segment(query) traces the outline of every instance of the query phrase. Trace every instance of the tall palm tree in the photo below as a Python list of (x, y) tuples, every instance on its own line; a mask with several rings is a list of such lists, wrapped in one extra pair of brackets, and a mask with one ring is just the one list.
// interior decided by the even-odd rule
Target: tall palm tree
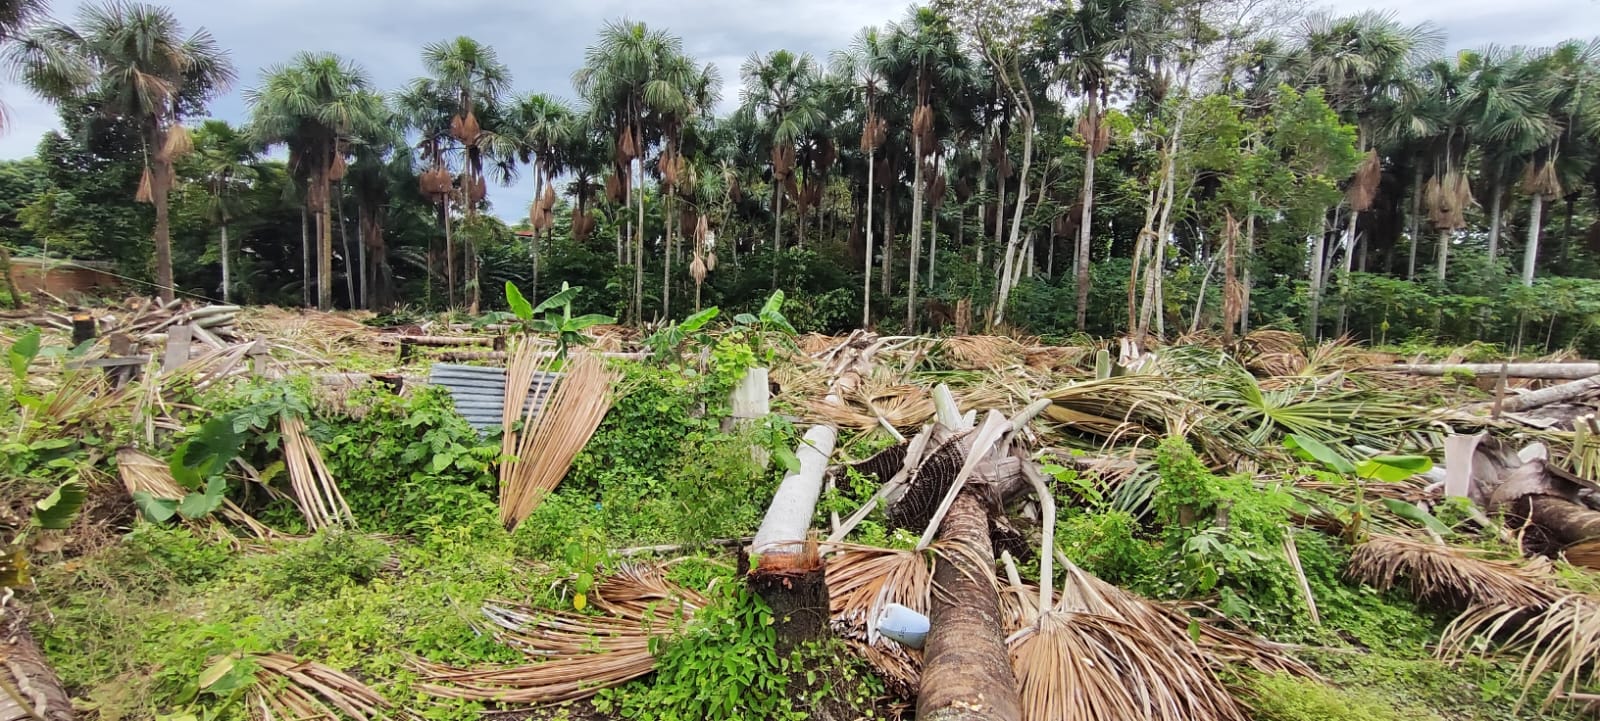
[(830, 59), (835, 74), (848, 79), (859, 92), (863, 108), (860, 150), (864, 157), (867, 170), (862, 318), (862, 329), (870, 326), (870, 303), (874, 249), (874, 228), (873, 224), (876, 156), (887, 135), (883, 118), (878, 114), (878, 96), (886, 89), (888, 81), (885, 69), (889, 63), (886, 34), (875, 27), (867, 27), (860, 30), (852, 39), (848, 49), (834, 51)]
[(231, 253), (229, 231), (232, 220), (248, 209), (248, 202), (243, 193), (257, 181), (259, 174), (256, 163), (257, 159), (245, 136), (226, 122), (219, 120), (206, 120), (198, 130), (195, 143), (194, 168), (206, 192), (206, 218), (217, 226), (220, 238), (221, 293), (223, 302), (232, 302)]
[(417, 176), (410, 152), (401, 152), (406, 146), (406, 140), (392, 108), (380, 108), (379, 122), (366, 134), (355, 137), (353, 143), (353, 159), (343, 184), (348, 186), (355, 204), (360, 294), (357, 306), (363, 308), (386, 308), (393, 304), (393, 279), (388, 260), (388, 246), (384, 235), (386, 211), (397, 193), (417, 192)]
[(1525, 66), (1527, 82), (1535, 84), (1549, 120), (1546, 134), (1534, 142), (1531, 151), (1522, 154), (1525, 163), (1524, 188), (1530, 195), (1530, 219), (1522, 271), (1523, 285), (1532, 285), (1536, 271), (1545, 202), (1561, 195), (1563, 186), (1580, 174), (1573, 155), (1566, 151), (1583, 140), (1600, 137), (1600, 37), (1590, 41), (1566, 41), (1543, 53)]
[(1083, 110), (1077, 128), (1085, 147), (1080, 223), (1075, 256), (1076, 298), (1076, 328), (1085, 330), (1090, 286), (1089, 268), (1096, 160), (1109, 146), (1109, 131), (1104, 124), (1106, 107), (1128, 55), (1150, 42), (1139, 22), (1145, 0), (1086, 0), (1074, 6), (1063, 5), (1046, 13), (1045, 26), (1049, 32), (1051, 46), (1049, 50), (1058, 76), (1084, 99)]
[(1465, 52), (1460, 55), (1461, 66), (1468, 76), (1456, 99), (1456, 115), (1467, 125), (1478, 148), (1480, 177), (1488, 182), (1490, 221), (1488, 239), (1488, 256), (1492, 261), (1497, 257), (1503, 223), (1504, 205), (1514, 169), (1514, 154), (1533, 145), (1547, 130), (1550, 120), (1538, 103), (1538, 89), (1528, 83), (1522, 68), (1527, 61), (1525, 52), (1517, 48), (1505, 49), (1492, 46), (1483, 50)]
[(683, 67), (677, 60), (683, 55), (681, 39), (664, 31), (651, 30), (644, 23), (623, 20), (606, 23), (595, 43), (586, 49), (584, 64), (572, 77), (575, 89), (588, 105), (595, 127), (605, 130), (614, 142), (613, 162), (624, 178), (622, 203), (637, 199), (634, 245), (635, 282), (630, 315), (635, 322), (642, 318), (644, 257), (644, 195), (642, 191), (646, 154), (659, 135), (652, 113), (685, 105), (681, 85), (665, 77), (670, 70)]
[[(46, 97), (58, 97), (72, 93), (86, 82), (90, 71), (80, 58), (61, 54), (62, 46), (48, 41), (48, 32), (34, 32), (36, 25), (47, 17), (48, 3), (44, 0), (9, 0), (0, 3), (0, 73), (7, 77), (22, 79), (27, 86)], [(8, 127), (4, 107), (0, 105), (0, 133)]]
[(539, 233), (553, 231), (553, 209), (556, 196), (554, 181), (563, 168), (563, 160), (558, 150), (567, 140), (567, 134), (574, 131), (573, 111), (563, 100), (546, 94), (529, 94), (514, 98), (508, 111), (508, 120), (520, 138), (527, 161), (532, 163), (534, 170), (535, 191), (529, 219), (533, 234), (530, 251), (532, 262), (532, 296), (538, 297), (540, 261), (539, 252)]
[[(460, 143), (464, 157), (462, 168), (462, 187), (466, 197), (465, 212), (469, 224), (476, 216), (478, 206), (486, 196), (486, 182), (484, 176), (484, 153), (503, 140), (492, 125), (484, 123), (485, 116), (497, 112), (499, 103), (510, 87), (510, 71), (499, 59), (493, 48), (465, 36), (458, 36), (452, 40), (427, 44), (423, 50), (423, 64), (438, 88), (455, 101), (456, 110), (451, 120), (451, 135)], [(463, 243), (469, 313), (478, 312), (481, 297), (475, 251), (469, 234)]]
[(119, 0), (109, 0), (80, 9), (76, 28), (54, 23), (40, 29), (19, 59), (26, 82), (53, 99), (64, 100), (86, 91), (97, 96), (106, 114), (136, 120), (146, 152), (145, 170), (135, 199), (155, 206), (156, 281), (162, 299), (172, 299), (173, 288), (168, 197), (173, 185), (175, 160), (192, 150), (192, 141), (182, 124), (183, 114), (229, 88), (235, 75), (227, 54), (203, 28), (187, 35), (171, 11), (163, 7)]
[(762, 124), (769, 139), (774, 201), (774, 225), (773, 248), (776, 253), (782, 250), (781, 234), (784, 186), (791, 181), (795, 166), (795, 145), (822, 119), (812, 87), (818, 80), (818, 69), (813, 57), (805, 53), (797, 54), (787, 50), (775, 50), (764, 56), (753, 54), (746, 59), (741, 67), (741, 100)]
[(272, 66), (263, 71), (260, 86), (246, 91), (245, 97), (252, 110), (251, 132), (257, 141), (268, 146), (283, 144), (290, 149), (290, 171), (307, 177), (306, 210), (317, 218), (317, 267), (318, 307), (325, 310), (332, 308), (332, 183), (344, 177), (347, 156), (356, 137), (378, 132), (386, 116), (382, 98), (371, 91), (371, 83), (363, 68), (334, 54), (302, 52), (288, 64)]
[(442, 250), (431, 243), (428, 255), (428, 285), (430, 296), (433, 279), (439, 276), (437, 265), (441, 255), (445, 266), (446, 305), (455, 305), (456, 280), (451, 217), (452, 199), (455, 193), (455, 178), (449, 169), (446, 149), (453, 141), (451, 134), (451, 120), (455, 111), (455, 103), (431, 78), (416, 78), (395, 94), (393, 100), (399, 122), (406, 130), (418, 134), (416, 148), (421, 155), (423, 169), (418, 178), (419, 191), (437, 207), (439, 229), (444, 242)]
[(947, 18), (930, 8), (913, 7), (903, 22), (890, 28), (888, 50), (902, 90), (915, 98), (911, 131), (913, 175), (912, 188), (911, 252), (909, 270), (906, 325), (908, 332), (914, 332), (917, 315), (916, 302), (924, 211), (926, 158), (935, 153), (939, 145), (937, 126), (939, 113), (935, 111), (934, 102), (954, 96), (970, 71), (966, 56), (960, 50), (958, 39)]

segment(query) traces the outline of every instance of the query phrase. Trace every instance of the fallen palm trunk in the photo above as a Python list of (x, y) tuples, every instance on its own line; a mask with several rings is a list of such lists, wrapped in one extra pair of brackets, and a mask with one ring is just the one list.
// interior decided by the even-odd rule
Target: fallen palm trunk
[[(1519, 413), (1550, 405), (1574, 401), (1586, 395), (1600, 390), (1600, 374), (1587, 378), (1505, 398), (1499, 402), (1499, 411), (1505, 413)], [(1476, 405), (1473, 409), (1484, 410), (1494, 407), (1494, 402)]]
[(989, 536), (989, 514), (973, 488), (958, 493), (942, 525), (933, 578), (935, 588), (917, 706), (917, 718), (932, 721), (1020, 721), (1022, 716), (1016, 681), (1009, 663), (1000, 623), (999, 603), (993, 579), (995, 558)]
[(1510, 363), (1404, 364), (1372, 366), (1371, 370), (1375, 370), (1430, 377), (1440, 377), (1460, 373), (1489, 377), (1504, 375), (1509, 378), (1518, 378), (1548, 380), (1580, 380), (1600, 375), (1600, 363), (1588, 362), (1570, 363)]
[(75, 717), (70, 698), (53, 670), (46, 662), (41, 650), (29, 632), (26, 622), (16, 607), (7, 604), (4, 597), (0, 597), (0, 721), (72, 721)]

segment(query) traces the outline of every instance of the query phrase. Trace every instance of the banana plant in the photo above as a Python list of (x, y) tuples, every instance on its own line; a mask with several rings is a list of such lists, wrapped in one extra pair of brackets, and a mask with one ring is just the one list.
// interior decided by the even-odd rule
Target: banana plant
[(513, 316), (518, 322), (523, 332), (547, 333), (555, 337), (557, 358), (566, 358), (569, 347), (586, 344), (589, 340), (582, 331), (594, 326), (616, 323), (615, 317), (596, 314), (588, 314), (574, 317), (572, 313), (573, 300), (581, 293), (583, 287), (572, 287), (563, 281), (561, 290), (536, 306), (531, 305), (514, 283), (506, 281), (506, 296)]
[[(1432, 469), (1432, 460), (1422, 455), (1375, 455), (1360, 461), (1353, 461), (1317, 440), (1303, 435), (1289, 434), (1283, 444), (1303, 460), (1317, 463), (1322, 473), (1335, 477), (1355, 479), (1355, 503), (1335, 513), (1345, 530), (1343, 539), (1352, 545), (1364, 540), (1370, 514), (1365, 501), (1366, 482), (1397, 483)], [(1440, 535), (1451, 534), (1451, 529), (1425, 510), (1413, 504), (1386, 498), (1377, 503), (1396, 516)]]

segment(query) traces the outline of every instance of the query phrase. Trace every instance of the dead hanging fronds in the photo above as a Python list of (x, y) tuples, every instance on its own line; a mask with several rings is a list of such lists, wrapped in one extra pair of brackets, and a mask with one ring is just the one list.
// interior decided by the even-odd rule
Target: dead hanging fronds
[(1466, 226), (1465, 211), (1473, 202), (1470, 186), (1467, 177), (1457, 170), (1451, 170), (1441, 175), (1437, 174), (1424, 183), (1423, 202), (1428, 212), (1430, 221), (1437, 230), (1456, 230)]
[(572, 233), (574, 238), (580, 242), (586, 240), (596, 227), (597, 221), (587, 213), (575, 207), (572, 212)]
[(1563, 187), (1554, 163), (1550, 162), (1530, 162), (1524, 170), (1523, 185), (1525, 192), (1549, 198), (1560, 196), (1563, 192)]
[(328, 179), (334, 182), (339, 182), (344, 178), (348, 170), (348, 165), (345, 157), (342, 152), (335, 152), (332, 157), (327, 173)]
[(463, 189), (470, 201), (474, 203), (480, 202), (486, 198), (487, 190), (486, 180), (482, 177), (475, 177), (469, 176), (463, 178)]
[(630, 162), (639, 157), (639, 144), (638, 139), (631, 128), (623, 128), (619, 133), (616, 143), (616, 158), (619, 164)]
[(1346, 192), (1346, 199), (1353, 212), (1365, 212), (1371, 208), (1382, 178), (1382, 165), (1376, 150), (1369, 150), (1356, 171)]
[(141, 175), (140, 181), (135, 194), (135, 202), (149, 204), (154, 202), (153, 181), (153, 175), (150, 168), (146, 166)]
[(1107, 116), (1103, 112), (1095, 116), (1085, 114), (1080, 116), (1077, 122), (1076, 129), (1080, 137), (1095, 156), (1101, 155), (1109, 148), (1110, 138), (1110, 129), (1105, 120)]
[[(921, 104), (914, 110), (912, 117), (912, 134), (921, 141), (921, 156), (925, 157), (935, 151), (934, 122), (934, 115), (930, 104)], [(917, 161), (923, 159), (919, 157)]]
[(427, 196), (436, 203), (441, 202), (453, 189), (454, 179), (451, 173), (443, 167), (436, 167), (425, 171), (419, 176), (419, 189), (421, 193)]
[(585, 698), (643, 676), (655, 669), (651, 640), (672, 633), (707, 603), (703, 595), (668, 582), (655, 567), (625, 566), (595, 588), (595, 607), (607, 615), (587, 615), (538, 609), (519, 604), (489, 603), (482, 609), (498, 638), (527, 656), (529, 664), (465, 669), (417, 661), (412, 664), (425, 676), (420, 690), (440, 698), (531, 704), (555, 703)]
[(694, 226), (694, 240), (699, 245), (704, 246), (711, 236), (708, 217), (703, 214), (699, 214)]
[(780, 182), (790, 179), (795, 161), (795, 148), (787, 143), (783, 143), (774, 146), (770, 154), (774, 179)]
[(938, 166), (930, 163), (927, 171), (932, 177), (928, 190), (928, 202), (931, 207), (938, 208), (941, 204), (947, 190), (947, 182), (944, 174), (939, 171)]
[(1384, 591), (1403, 585), (1417, 599), (1459, 608), (1471, 606), (1520, 607), (1543, 606), (1561, 594), (1546, 580), (1545, 575), (1522, 564), (1486, 558), (1482, 552), (1396, 536), (1373, 535), (1369, 540), (1355, 548), (1346, 571), (1348, 577)]
[(696, 253), (693, 257), (689, 270), (689, 274), (697, 285), (703, 284), (708, 274), (708, 268), (707, 264), (700, 254)]
[(373, 721), (398, 717), (415, 718), (410, 712), (396, 709), (391, 703), (362, 682), (338, 670), (316, 662), (298, 660), (283, 654), (254, 654), (248, 658), (257, 666), (256, 683), (250, 694), (250, 705), (268, 721), (292, 721), (298, 719), (335, 719), (342, 715), (355, 721)]
[(1199, 720), (1244, 721), (1249, 717), (1213, 672), (1211, 663), (1185, 631), (1173, 628), (1172, 619), (1156, 606), (1104, 583), (1064, 559), (1067, 575), (1060, 600), (1033, 623), (1012, 634), (1008, 642), (1025, 718), (1076, 721), (1192, 721)]
[(1498, 641), (1497, 655), (1520, 655), (1516, 676), (1524, 687), (1519, 707), (1536, 688), (1548, 682), (1553, 674), (1553, 683), (1540, 708), (1546, 709), (1568, 695), (1600, 682), (1600, 665), (1593, 662), (1600, 653), (1600, 602), (1586, 594), (1564, 594), (1540, 606), (1475, 606), (1452, 622), (1442, 636), (1438, 653), (1442, 659), (1452, 660), (1485, 653), (1485, 639)]
[(553, 210), (557, 200), (553, 182), (547, 182), (539, 200), (540, 207), (548, 214)]
[(536, 230), (540, 229), (544, 222), (546, 215), (545, 211), (539, 203), (535, 201), (530, 207), (528, 218), (530, 227)]
[[(503, 455), (515, 457), (500, 467), (501, 520), (509, 530), (526, 518), (566, 474), (576, 456), (588, 442), (612, 405), (612, 389), (620, 378), (607, 368), (602, 358), (586, 353), (577, 353), (566, 359), (562, 374), (540, 404), (536, 402), (524, 416), (523, 409), (539, 365), (540, 347), (533, 343), (520, 343), (508, 365), (504, 420)], [(522, 420), (521, 428), (517, 430), (517, 420)]]
[[(167, 462), (132, 448), (124, 447), (116, 452), (118, 473), (130, 497), (142, 493), (156, 500), (179, 502), (191, 493), (177, 483)], [(277, 534), (237, 506), (231, 499), (223, 498), (219, 513), (229, 521), (243, 527), (258, 538), (268, 538)]]
[(451, 135), (457, 140), (469, 146), (476, 144), (481, 134), (481, 127), (475, 113), (470, 110), (464, 116), (458, 113), (451, 118)]
[(194, 148), (192, 137), (187, 127), (180, 124), (174, 124), (166, 130), (166, 135), (162, 147), (159, 151), (157, 157), (167, 161), (175, 161), (191, 153)]
[(1244, 365), (1253, 373), (1259, 376), (1280, 376), (1297, 375), (1306, 368), (1308, 359), (1303, 349), (1305, 345), (1304, 337), (1297, 333), (1275, 330), (1257, 330), (1245, 335), (1235, 353)]
[(347, 522), (354, 528), (355, 522), (351, 510), (340, 492), (317, 447), (307, 434), (304, 423), (300, 418), (286, 414), (281, 416), (279, 425), (284, 450), (285, 462), (296, 502), (306, 521), (309, 529), (313, 530), (342, 525)]

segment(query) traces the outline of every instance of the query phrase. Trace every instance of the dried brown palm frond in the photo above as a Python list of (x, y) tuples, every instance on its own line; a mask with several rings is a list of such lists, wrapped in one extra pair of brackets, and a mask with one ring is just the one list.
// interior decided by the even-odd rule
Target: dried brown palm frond
[(827, 336), (814, 332), (809, 332), (796, 339), (797, 344), (803, 353), (809, 356), (815, 356), (839, 345), (845, 339), (834, 336)]
[(428, 196), (436, 202), (440, 201), (453, 189), (454, 179), (449, 171), (441, 167), (437, 167), (424, 171), (419, 177), (419, 191)]
[(1439, 656), (1449, 661), (1484, 652), (1484, 639), (1499, 640), (1495, 654), (1520, 654), (1517, 676), (1524, 687), (1519, 706), (1535, 688), (1548, 682), (1553, 673), (1553, 683), (1540, 708), (1548, 708), (1567, 695), (1600, 682), (1600, 665), (1593, 662), (1600, 653), (1600, 600), (1581, 594), (1563, 594), (1539, 606), (1475, 606), (1453, 621), (1441, 637)]
[(539, 203), (535, 202), (530, 207), (528, 218), (530, 227), (534, 229), (538, 229), (542, 226), (545, 216), (543, 209)]
[(1208, 719), (1243, 721), (1249, 717), (1213, 672), (1211, 663), (1187, 635), (1174, 629), (1160, 608), (1094, 578), (1068, 561), (1061, 598), (1054, 606), (1007, 640), (1019, 687), (1024, 714), (1026, 718), (1083, 721), (1151, 719), (1169, 721)]
[[(144, 493), (157, 500), (180, 501), (190, 492), (180, 486), (173, 477), (168, 463), (133, 448), (125, 447), (115, 452), (119, 475), (129, 495)], [(277, 534), (237, 506), (232, 500), (224, 498), (219, 512), (224, 518), (245, 528), (258, 538), (268, 538)]]
[(1305, 355), (1306, 363), (1295, 375), (1321, 377), (1334, 372), (1354, 370), (1369, 365), (1365, 351), (1353, 337), (1347, 335), (1312, 346)]
[(158, 154), (161, 159), (171, 161), (179, 159), (191, 153), (194, 148), (192, 137), (187, 127), (180, 124), (175, 124), (167, 130), (163, 145)]
[(710, 236), (709, 218), (704, 214), (697, 214), (693, 231), (693, 236), (696, 243), (703, 245)]
[(408, 711), (399, 709), (362, 682), (338, 670), (316, 662), (298, 660), (285, 654), (269, 653), (250, 656), (258, 668), (255, 686), (250, 693), (251, 703), (267, 721), (306, 719), (336, 719), (342, 714), (355, 721), (370, 721), (395, 717), (416, 718)]
[(619, 134), (616, 143), (616, 153), (619, 164), (629, 162), (639, 156), (639, 144), (635, 135), (631, 129), (625, 128)]
[(154, 203), (153, 182), (153, 178), (151, 169), (147, 165), (142, 172), (140, 181), (135, 194), (135, 202), (142, 203)]
[(540, 207), (548, 214), (552, 211), (556, 203), (557, 198), (554, 189), (554, 182), (547, 183), (539, 200)]
[(826, 566), (826, 574), (830, 597), (831, 622), (836, 629), (858, 630), (866, 642), (876, 644), (881, 638), (876, 627), (876, 619), (889, 604), (899, 604), (919, 613), (928, 614), (931, 608), (932, 578), (931, 559), (927, 553), (912, 550), (880, 548), (847, 544), (835, 544), (829, 548), (837, 552), (829, 556)]
[(1351, 578), (1384, 591), (1403, 584), (1416, 599), (1463, 608), (1469, 606), (1515, 607), (1543, 606), (1561, 594), (1543, 573), (1522, 564), (1488, 558), (1481, 552), (1396, 536), (1376, 534), (1354, 549), (1346, 574)]
[(703, 284), (707, 276), (708, 270), (707, 266), (703, 258), (697, 252), (693, 257), (689, 271), (691, 277), (697, 285)]
[(1054, 403), (1044, 411), (1045, 416), (1072, 429), (1111, 439), (1127, 436), (1163, 435), (1173, 428), (1181, 427), (1193, 411), (1193, 403), (1175, 388), (1167, 378), (1159, 375), (1127, 375), (1080, 382), (1045, 393)]
[(412, 663), (426, 678), (420, 689), (441, 698), (535, 704), (568, 701), (589, 697), (604, 689), (620, 685), (652, 672), (655, 660), (650, 649), (652, 639), (669, 635), (707, 601), (703, 596), (670, 583), (655, 568), (627, 566), (595, 588), (596, 607), (610, 615), (600, 616), (541, 610), (518, 604), (500, 603), (485, 604), (484, 613), (494, 627), (497, 638), (525, 654), (532, 664), (464, 669), (418, 661)]
[(933, 176), (928, 189), (928, 204), (934, 208), (938, 208), (942, 202), (947, 190), (947, 185), (945, 175), (937, 171), (937, 169), (931, 165), (927, 172)]
[(924, 156), (932, 152), (931, 142), (934, 123), (933, 112), (929, 104), (921, 104), (914, 110), (912, 117), (912, 133), (923, 141), (922, 152)]
[(714, 248), (708, 250), (705, 261), (707, 272), (714, 272), (717, 266), (717, 256)]
[(355, 520), (315, 444), (307, 434), (303, 420), (288, 414), (280, 416), (279, 425), (286, 465), (296, 503), (311, 530), (348, 524), (354, 528)]
[[(1024, 362), (1028, 367), (1043, 371), (1067, 371), (1076, 370), (1078, 366), (1093, 354), (1094, 349), (1088, 346), (1038, 346), (1024, 348)], [(960, 307), (958, 303), (958, 327), (959, 325)], [(970, 300), (967, 307), (970, 316)]]
[(619, 170), (606, 176), (605, 181), (605, 196), (611, 203), (618, 204), (622, 202), (624, 195), (622, 175)]
[[(574, 354), (566, 360), (562, 375), (543, 402), (534, 406), (522, 417), (522, 411), (534, 373), (539, 367), (539, 345), (529, 342), (519, 344), (508, 367), (505, 407), (503, 452), (515, 459), (503, 463), (500, 470), (501, 520), (509, 530), (526, 518), (567, 473), (573, 460), (588, 442), (612, 405), (612, 388), (620, 378), (607, 368), (603, 359), (587, 353)], [(515, 425), (519, 417), (523, 422), (520, 430)]]
[(1023, 346), (1014, 339), (1002, 336), (958, 336), (941, 340), (932, 351), (939, 356), (948, 367), (963, 370), (992, 370), (1014, 365), (1019, 362)]
[(1600, 539), (1590, 539), (1569, 546), (1563, 550), (1563, 555), (1570, 564), (1593, 570), (1600, 570)]
[(790, 178), (795, 161), (795, 149), (790, 145), (786, 143), (773, 146), (771, 153), (770, 153), (774, 178), (780, 182)]
[(464, 190), (472, 202), (480, 202), (486, 197), (487, 187), (485, 179), (481, 177), (466, 177), (463, 183)]
[(589, 235), (593, 232), (597, 222), (593, 217), (577, 208), (574, 208), (572, 212), (572, 232), (575, 238), (580, 241), (586, 240)]
[(464, 115), (458, 114), (451, 117), (451, 134), (456, 140), (469, 145), (475, 144), (481, 135), (481, 127), (475, 113), (470, 110)]
[(335, 182), (342, 180), (345, 176), (348, 169), (348, 165), (343, 152), (335, 152), (330, 162), (327, 172), (328, 179)]
[(1369, 150), (1358, 167), (1346, 192), (1346, 199), (1353, 212), (1365, 212), (1371, 208), (1382, 178), (1382, 164), (1376, 150)]
[(1558, 196), (1563, 193), (1563, 187), (1554, 163), (1548, 162), (1539, 163), (1535, 162), (1527, 165), (1524, 173), (1523, 184), (1525, 192), (1542, 195), (1548, 198)]

